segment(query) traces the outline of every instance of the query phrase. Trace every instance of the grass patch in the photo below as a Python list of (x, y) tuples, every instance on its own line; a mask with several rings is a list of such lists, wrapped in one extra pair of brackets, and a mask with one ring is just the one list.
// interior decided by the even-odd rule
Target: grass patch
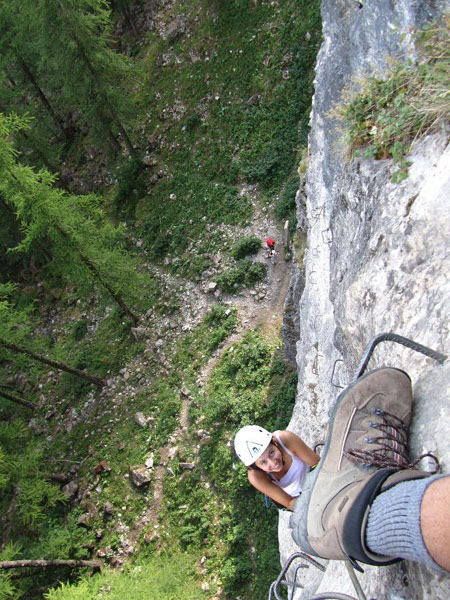
[(407, 177), (409, 164), (406, 157), (414, 140), (424, 135), (438, 130), (447, 123), (450, 112), (450, 94), (448, 87), (450, 72), (449, 15), (442, 24), (432, 26), (421, 32), (416, 33), (415, 37), (418, 54), (418, 62), (396, 63), (384, 79), (371, 77), (364, 83), (362, 91), (356, 95), (348, 105), (339, 110), (346, 123), (351, 151), (356, 154), (358, 148), (364, 147), (364, 155), (369, 158), (392, 158), (397, 167), (393, 175), (392, 182), (398, 182)]
[(231, 446), (232, 437), (240, 426), (256, 422), (272, 430), (285, 427), (291, 413), (296, 391), (296, 374), (288, 369), (278, 350), (257, 332), (245, 334), (243, 340), (226, 350), (212, 374), (206, 391), (196, 396), (191, 416), (196, 420), (192, 425), (193, 434), (200, 426), (203, 431), (199, 450), (191, 445), (183, 448), (183, 460), (193, 461), (197, 467), (192, 471), (183, 473), (177, 464), (172, 465), (176, 476), (165, 480), (165, 497), (167, 501), (164, 518), (169, 527), (164, 535), (169, 539), (174, 535), (179, 538), (183, 548), (195, 550), (207, 546), (209, 553), (207, 564), (208, 574), (218, 574), (217, 584), (222, 588), (224, 597), (249, 599), (265, 597), (271, 581), (277, 576), (279, 569), (277, 530), (277, 511), (266, 510), (263, 499), (248, 483), (245, 469), (237, 460)]
[(208, 224), (242, 226), (251, 220), (252, 210), (250, 202), (237, 193), (240, 184), (245, 181), (259, 184), (266, 194), (277, 195), (295, 168), (299, 148), (307, 144), (308, 122), (311, 103), (314, 62), (321, 37), (319, 2), (300, 0), (277, 3), (266, 1), (251, 4), (246, 2), (193, 2), (186, 0), (177, 8), (183, 12), (190, 35), (182, 35), (174, 41), (164, 40), (153, 34), (149, 35), (149, 44), (140, 56), (144, 75), (137, 93), (138, 102), (145, 117), (144, 133), (154, 150), (155, 165), (148, 176), (152, 183), (148, 195), (142, 196), (136, 212), (141, 231), (140, 235), (156, 260), (178, 257), (177, 272), (193, 277), (199, 274), (192, 271), (190, 258), (194, 255), (204, 256), (222, 247), (223, 239), (211, 237), (209, 249), (199, 248), (198, 240), (208, 236)]
[(120, 572), (108, 569), (92, 577), (86, 576), (76, 584), (62, 583), (60, 587), (52, 590), (45, 595), (45, 600), (102, 600), (106, 597), (110, 600), (123, 600), (127, 598), (135, 600), (172, 600), (179, 597), (185, 600), (200, 600), (205, 597), (199, 586), (199, 577), (195, 568), (197, 557), (187, 553), (179, 553), (168, 555), (153, 556), (136, 564), (129, 564)]

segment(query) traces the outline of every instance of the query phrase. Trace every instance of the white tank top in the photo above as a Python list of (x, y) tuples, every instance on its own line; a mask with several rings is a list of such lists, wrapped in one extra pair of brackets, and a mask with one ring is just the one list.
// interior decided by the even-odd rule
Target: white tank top
[(308, 465), (301, 460), (286, 447), (281, 440), (277, 432), (274, 432), (274, 435), (281, 446), (292, 458), (291, 466), (284, 476), (279, 481), (271, 475), (270, 476), (274, 484), (282, 489), (292, 497), (296, 497), (301, 494), (303, 481), (308, 469)]

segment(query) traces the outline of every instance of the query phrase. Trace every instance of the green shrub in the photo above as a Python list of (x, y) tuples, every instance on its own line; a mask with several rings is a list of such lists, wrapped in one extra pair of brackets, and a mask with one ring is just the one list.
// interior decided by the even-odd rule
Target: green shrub
[(194, 113), (190, 115), (185, 119), (185, 126), (187, 130), (192, 130), (196, 128), (197, 126), (201, 124), (201, 116), (196, 113)]
[(294, 175), (289, 178), (275, 206), (275, 215), (280, 221), (289, 220), (289, 228), (291, 232), (295, 231), (297, 225), (296, 210), (296, 195), (300, 185), (300, 183), (298, 175)]
[(273, 183), (278, 173), (277, 172), (280, 166), (280, 156), (274, 149), (270, 149), (261, 154), (254, 151), (243, 153), (242, 162), (242, 173), (247, 180), (251, 183), (255, 183), (260, 182), (267, 188)]
[(218, 276), (216, 280), (219, 288), (226, 293), (232, 293), (237, 291), (243, 287), (250, 287), (265, 278), (267, 271), (266, 265), (258, 262), (253, 262), (248, 259), (242, 259), (233, 267), (225, 271)]
[(295, 198), (300, 185), (299, 179), (297, 175), (290, 177), (285, 186), (275, 207), (275, 215), (279, 220), (287, 219), (291, 216), (292, 212), (296, 210), (296, 205)]
[(131, 157), (118, 168), (117, 175), (117, 185), (113, 203), (115, 209), (118, 213), (130, 218), (134, 216), (135, 207), (137, 202), (145, 194), (146, 186), (143, 174), (145, 166), (142, 161), (142, 157), (135, 155)]
[[(236, 314), (236, 309), (232, 309), (219, 305), (213, 305), (210, 311), (206, 316), (203, 322), (207, 329), (204, 342), (203, 342), (209, 352), (213, 352), (230, 334), (235, 328), (238, 322)], [(202, 335), (202, 325), (199, 329), (199, 334)]]
[(260, 239), (254, 236), (248, 236), (240, 239), (234, 246), (231, 253), (233, 257), (237, 260), (242, 259), (249, 255), (257, 254), (261, 246), (261, 242)]
[(74, 341), (79, 341), (84, 338), (88, 330), (88, 326), (89, 322), (85, 319), (81, 319), (75, 323), (72, 328), (71, 334)]

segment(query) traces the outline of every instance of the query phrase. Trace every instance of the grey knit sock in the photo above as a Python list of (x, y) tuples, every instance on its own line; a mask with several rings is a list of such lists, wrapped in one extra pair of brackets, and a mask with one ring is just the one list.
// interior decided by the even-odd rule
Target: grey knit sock
[(365, 534), (368, 547), (373, 552), (380, 555), (411, 560), (424, 564), (442, 573), (449, 574), (437, 564), (429, 554), (423, 540), (420, 525), (420, 514), (422, 499), (428, 486), (436, 479), (450, 475), (444, 474), (426, 478), (402, 482), (376, 497), (370, 510)]

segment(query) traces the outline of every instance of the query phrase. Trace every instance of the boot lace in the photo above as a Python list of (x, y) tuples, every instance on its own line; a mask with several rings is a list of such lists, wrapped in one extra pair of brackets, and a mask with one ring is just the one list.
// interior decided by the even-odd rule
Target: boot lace
[(382, 419), (370, 423), (371, 428), (379, 431), (380, 435), (364, 438), (368, 444), (376, 444), (375, 448), (367, 450), (356, 448), (350, 448), (345, 454), (351, 461), (380, 468), (413, 469), (423, 458), (428, 457), (434, 461), (435, 465), (434, 469), (429, 473), (433, 474), (438, 472), (440, 468), (439, 462), (436, 456), (430, 452), (424, 453), (413, 462), (409, 462), (407, 442), (408, 428), (398, 417), (378, 408), (372, 408), (372, 412)]

